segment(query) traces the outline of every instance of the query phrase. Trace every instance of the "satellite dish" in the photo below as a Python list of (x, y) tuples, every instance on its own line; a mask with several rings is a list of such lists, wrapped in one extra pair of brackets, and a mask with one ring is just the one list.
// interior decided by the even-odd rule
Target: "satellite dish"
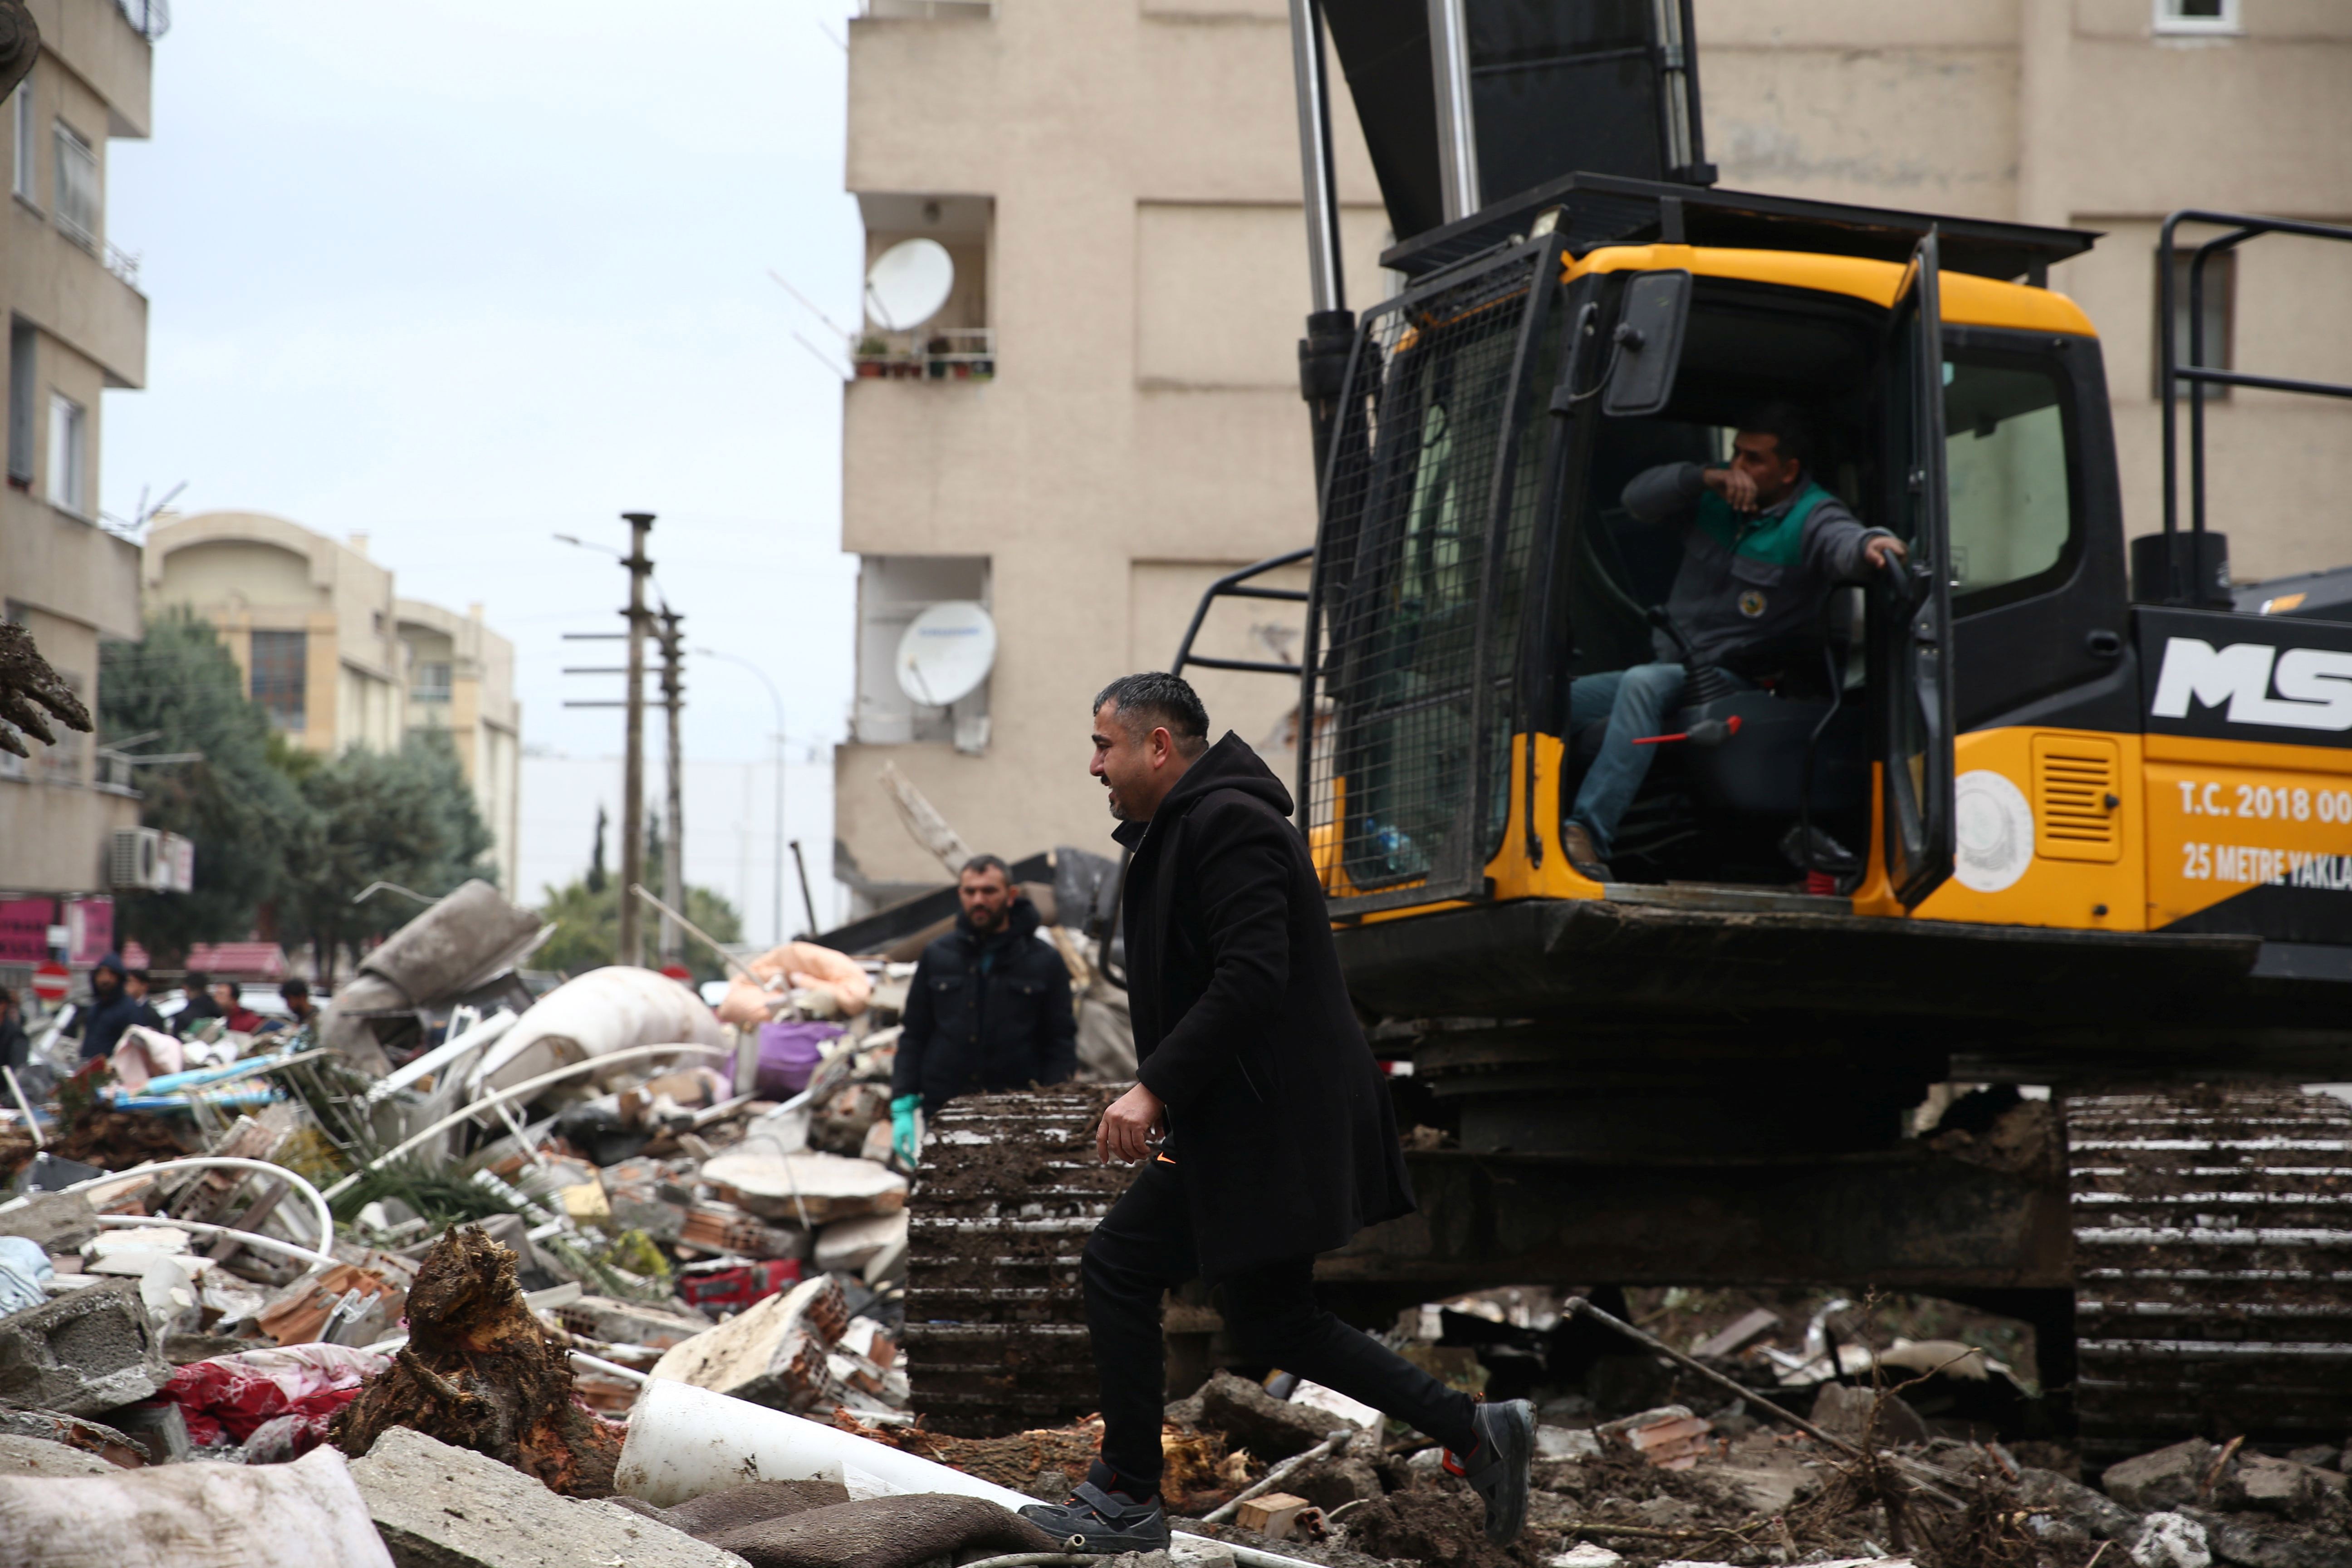
[(866, 282), (866, 309), (872, 319), (886, 331), (908, 331), (919, 327), (937, 314), (946, 302), (954, 283), (954, 265), (948, 250), (937, 241), (923, 237), (902, 241), (887, 249), (870, 267)]
[(996, 629), (987, 609), (976, 602), (952, 601), (931, 605), (918, 615), (901, 637), (895, 667), (900, 689), (911, 701), (936, 707), (950, 705), (976, 689), (991, 672), (997, 644)]

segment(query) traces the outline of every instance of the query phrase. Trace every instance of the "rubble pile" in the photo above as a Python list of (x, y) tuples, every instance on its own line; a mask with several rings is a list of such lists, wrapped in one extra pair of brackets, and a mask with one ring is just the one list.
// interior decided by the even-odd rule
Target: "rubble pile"
[[(0, 1128), (0, 1541), (58, 1541), (10, 1562), (150, 1561), (126, 1541), (191, 1542), (170, 1560), (512, 1565), (582, 1562), (883, 1568), (1058, 1554), (1010, 1509), (1067, 1495), (1100, 1449), (1074, 1256), (1122, 1177), (1089, 1159), (1100, 1081), (951, 1107), (913, 1171), (892, 1150), (888, 1088), (910, 964), (793, 944), (746, 964), (719, 1008), (649, 970), (600, 970), (551, 987), (523, 973), (536, 927), (487, 889), (467, 889), (417, 918), (313, 1024), (278, 1036), (132, 1031), (110, 1058), (80, 1066), (49, 1028)], [(1383, 1338), (1436, 1377), (1489, 1398), (1529, 1397), (1541, 1422), (1528, 1531), (1507, 1549), (1485, 1542), (1479, 1506), (1427, 1437), (1279, 1369), (1231, 1364), (1213, 1297), (1171, 1302), (1171, 1366), (1193, 1368), (1163, 1427), (1173, 1545), (1121, 1567), (1580, 1568), (1836, 1563), (1889, 1568), (2302, 1568), (2352, 1563), (2344, 1454), (2192, 1439), (2084, 1476), (2030, 1377), (2031, 1344), (1986, 1319), (1824, 1298), (1597, 1294), (1592, 1301), (1523, 1288), (1411, 1308)], [(2001, 1144), (2000, 1119), (1961, 1135)]]

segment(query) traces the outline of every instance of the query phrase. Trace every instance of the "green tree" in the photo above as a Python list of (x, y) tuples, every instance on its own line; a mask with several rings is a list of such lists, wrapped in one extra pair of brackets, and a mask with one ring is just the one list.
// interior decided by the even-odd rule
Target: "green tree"
[(302, 831), (286, 848), (280, 929), (309, 941), (321, 975), (331, 975), (335, 952), (387, 933), (415, 916), (415, 907), (403, 900), (378, 898), (355, 905), (352, 897), (377, 879), (391, 882), (428, 897), (440, 898), (471, 877), (494, 878), (481, 859), (492, 845), (448, 735), (436, 730), (412, 733), (395, 752), (352, 750), (328, 760), (304, 755), (286, 759), (309, 811)]
[[(616, 878), (604, 877), (601, 833), (588, 875), (560, 888), (545, 887), (540, 914), (558, 928), (531, 961), (539, 967), (572, 975), (617, 962), (620, 897), (625, 896)], [(715, 939), (730, 944), (741, 941), (740, 916), (729, 900), (712, 889), (688, 885), (685, 908), (689, 920)], [(689, 935), (684, 939), (683, 962), (699, 982), (725, 977), (725, 966), (708, 947)], [(657, 813), (647, 823), (646, 864), (649, 888), (658, 885), (662, 828)], [(649, 958), (656, 916), (649, 908), (646, 912)]]
[(118, 930), (145, 944), (160, 963), (175, 963), (194, 942), (240, 940), (252, 931), (257, 913), (280, 889), (283, 846), (302, 834), (308, 811), (294, 783), (272, 760), (283, 744), (262, 710), (248, 700), (239, 669), (210, 626), (179, 608), (149, 620), (140, 642), (100, 645), (100, 736), (110, 742), (152, 732), (155, 738), (133, 749), (150, 754), (200, 752), (200, 760), (137, 769), (143, 824), (187, 837), (195, 847), (193, 892), (133, 894), (117, 898)]

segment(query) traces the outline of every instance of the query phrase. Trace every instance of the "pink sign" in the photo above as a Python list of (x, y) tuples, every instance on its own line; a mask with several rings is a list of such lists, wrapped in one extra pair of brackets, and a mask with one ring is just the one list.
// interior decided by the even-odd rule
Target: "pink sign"
[(69, 934), (69, 963), (78, 965), (93, 964), (113, 950), (114, 910), (110, 896), (67, 900), (67, 924)]
[(55, 919), (55, 901), (45, 898), (0, 901), (0, 963), (17, 964), (38, 964), (50, 956), (47, 943), (47, 931)]

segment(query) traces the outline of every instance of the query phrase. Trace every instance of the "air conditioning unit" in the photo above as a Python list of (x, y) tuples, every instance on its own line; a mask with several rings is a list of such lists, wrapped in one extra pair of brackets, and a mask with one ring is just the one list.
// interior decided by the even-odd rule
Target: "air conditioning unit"
[(116, 829), (111, 837), (108, 861), (108, 884), (117, 889), (154, 890), (167, 884), (171, 869), (163, 853), (162, 834), (152, 827)]

